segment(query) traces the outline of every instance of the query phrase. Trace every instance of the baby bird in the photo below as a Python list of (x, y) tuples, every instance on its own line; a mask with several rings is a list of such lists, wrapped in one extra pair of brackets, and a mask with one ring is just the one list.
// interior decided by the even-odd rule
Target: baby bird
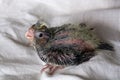
[(47, 69), (49, 69), (49, 74), (53, 74), (57, 69), (61, 69), (67, 66), (78, 65), (84, 62), (86, 62), (90, 60), (90, 59), (96, 55), (95, 52), (96, 50), (103, 49), (113, 50), (113, 47), (108, 44), (104, 42), (95, 34), (94, 29), (95, 28), (92, 28), (83, 23), (77, 25), (73, 24), (65, 24), (61, 26), (55, 27), (49, 27), (46, 23), (42, 22), (37, 22), (37, 23), (31, 26), (28, 30), (25, 35), (28, 40), (32, 43), (38, 54), (41, 60), (45, 62), (46, 63), (45, 67), (41, 70), (42, 72)]

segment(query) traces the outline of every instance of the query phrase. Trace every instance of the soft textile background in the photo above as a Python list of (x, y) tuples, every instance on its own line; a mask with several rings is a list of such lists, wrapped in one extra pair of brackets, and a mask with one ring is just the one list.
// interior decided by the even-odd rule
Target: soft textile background
[[(120, 78), (120, 52), (119, 54), (120, 48), (120, 0), (0, 0), (0, 80), (119, 80)], [(24, 35), (27, 29), (39, 19), (43, 20), (49, 24), (49, 25), (54, 27), (58, 25), (61, 25), (65, 23), (74, 23), (85, 22), (90, 25), (96, 28), (97, 32), (98, 35), (102, 38), (108, 42), (111, 42), (115, 48), (116, 52), (104, 51), (100, 51), (98, 56), (97, 56), (92, 59), (87, 63), (86, 63), (76, 66), (69, 67), (55, 73), (55, 75), (51, 76), (46, 75), (46, 73), (40, 74), (40, 70), (42, 66), (41, 62), (39, 58), (34, 50), (29, 44), (28, 40), (24, 37)]]

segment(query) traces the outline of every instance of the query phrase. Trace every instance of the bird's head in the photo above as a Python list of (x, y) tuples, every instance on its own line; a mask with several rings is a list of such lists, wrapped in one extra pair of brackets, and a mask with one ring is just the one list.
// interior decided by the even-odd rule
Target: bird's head
[(50, 35), (48, 31), (47, 24), (43, 22), (37, 22), (37, 23), (31, 26), (28, 30), (25, 35), (28, 40), (30, 40), (30, 42), (36, 45), (43, 46), (47, 43), (50, 37)]

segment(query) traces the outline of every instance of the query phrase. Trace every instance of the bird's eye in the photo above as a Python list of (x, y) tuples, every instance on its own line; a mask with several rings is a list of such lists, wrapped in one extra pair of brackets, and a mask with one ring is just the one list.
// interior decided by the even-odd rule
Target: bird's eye
[(40, 32), (39, 37), (42, 37), (44, 35), (41, 33)]
[(35, 34), (37, 38), (42, 38), (44, 35), (44, 33), (42, 32), (38, 32)]

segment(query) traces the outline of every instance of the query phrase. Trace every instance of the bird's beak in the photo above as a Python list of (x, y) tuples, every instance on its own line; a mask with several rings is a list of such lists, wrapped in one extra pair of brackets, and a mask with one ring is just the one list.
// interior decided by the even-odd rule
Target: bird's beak
[(26, 31), (25, 36), (28, 40), (33, 41), (34, 37), (34, 30), (31, 26), (31, 28), (29, 28), (27, 32)]

